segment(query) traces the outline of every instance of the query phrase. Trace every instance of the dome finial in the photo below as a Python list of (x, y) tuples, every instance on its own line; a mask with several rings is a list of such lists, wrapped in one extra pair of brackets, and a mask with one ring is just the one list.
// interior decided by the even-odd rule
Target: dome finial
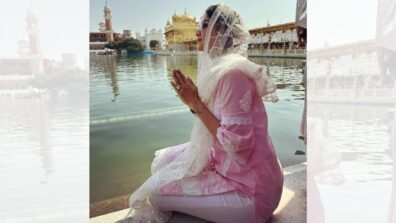
[(108, 4), (108, 0), (105, 0), (105, 8), (104, 6), (105, 10), (110, 10), (110, 8)]

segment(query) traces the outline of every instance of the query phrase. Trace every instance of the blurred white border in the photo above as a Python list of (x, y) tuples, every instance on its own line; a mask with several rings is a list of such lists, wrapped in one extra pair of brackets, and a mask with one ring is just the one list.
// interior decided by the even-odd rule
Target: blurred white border
[(3, 26), (0, 57), (0, 166), (0, 222), (87, 222), (89, 215), (89, 146), (88, 65), (89, 0), (59, 0), (55, 1), (35, 0), (23, 0), (21, 1), (2, 1), (3, 11), (0, 16), (0, 26)]
[(309, 1), (308, 6), (308, 47), (308, 177), (307, 181), (308, 193), (308, 222), (316, 223), (325, 222), (396, 222), (395, 195), (396, 191), (395, 174), (396, 161), (394, 155), (396, 150), (394, 141), (396, 114), (395, 110), (396, 94), (395, 78), (396, 74), (396, 5), (394, 0), (347, 1), (333, 0)]

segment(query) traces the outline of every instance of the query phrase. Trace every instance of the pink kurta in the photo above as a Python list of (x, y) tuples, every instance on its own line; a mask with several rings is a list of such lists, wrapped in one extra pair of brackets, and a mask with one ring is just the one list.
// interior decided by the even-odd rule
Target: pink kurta
[[(283, 186), (283, 172), (275, 153), (268, 131), (268, 120), (266, 111), (262, 100), (257, 93), (255, 82), (237, 69), (224, 75), (220, 80), (216, 92), (214, 102), (211, 109), (222, 125), (217, 130), (217, 134), (211, 148), (211, 157), (202, 173), (197, 176), (185, 178), (165, 185), (158, 192), (164, 195), (176, 195), (195, 196), (212, 195), (232, 191), (236, 191), (243, 196), (248, 196), (253, 198), (255, 205), (255, 216), (256, 222), (263, 222), (268, 220), (279, 203)], [(171, 148), (166, 155), (167, 162), (171, 161), (181, 152), (188, 148), (188, 142)]]

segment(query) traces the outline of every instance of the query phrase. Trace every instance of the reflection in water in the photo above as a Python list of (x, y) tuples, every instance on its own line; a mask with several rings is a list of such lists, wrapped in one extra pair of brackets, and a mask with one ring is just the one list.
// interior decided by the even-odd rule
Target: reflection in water
[[(371, 213), (377, 213), (368, 217), (373, 221), (373, 215), (378, 222), (385, 222), (378, 218), (387, 216), (384, 212), (389, 203), (389, 196), (383, 191), (389, 191), (393, 169), (389, 142), (390, 128), (390, 118), (388, 114), (389, 106), (372, 106), (363, 105), (359, 106), (332, 104), (322, 104), (310, 103), (308, 120), (310, 137), (308, 141), (309, 154), (308, 161), (309, 169), (308, 174), (314, 177), (315, 182), (308, 185), (312, 197), (309, 202), (316, 202), (315, 211), (311, 211), (310, 218), (321, 218), (321, 216), (316, 216), (322, 203), (327, 214), (326, 222), (332, 219), (342, 217), (347, 222), (351, 222), (356, 219), (356, 214), (352, 214), (351, 205), (357, 202), (362, 203), (362, 208), (369, 209)], [(336, 210), (351, 210), (346, 213), (341, 213)], [(319, 189), (318, 193), (314, 194), (316, 185)], [(366, 214), (357, 219), (366, 219)], [(341, 197), (343, 202), (338, 202)], [(371, 201), (369, 204), (363, 201)]]
[[(276, 83), (281, 84), (279, 83), (290, 85), (294, 85), (301, 86), (302, 80), (303, 63), (301, 59), (286, 59), (268, 58), (258, 57), (248, 58), (255, 63), (265, 65), (267, 69), (267, 73), (273, 78)], [(298, 73), (300, 75), (295, 75)]]
[(169, 76), (169, 80), (171, 80), (171, 75), (172, 69), (178, 68), (178, 69), (182, 70), (183, 73), (191, 78), (195, 83), (197, 80), (197, 57), (195, 56), (170, 56), (166, 61), (166, 65)]
[(48, 112), (42, 104), (40, 102), (40, 108), (39, 106), (38, 110), (34, 110), (33, 117), (37, 117), (37, 121), (35, 125), (39, 128), (36, 129), (38, 130), (37, 134), (38, 134), (39, 147), (41, 148), (38, 152), (40, 156), (42, 159), (42, 167), (44, 168), (45, 172), (45, 180), (41, 183), (47, 183), (49, 175), (54, 171), (53, 166), (53, 160), (52, 155), (51, 146), (49, 143), (48, 135), (49, 135), (48, 131), (49, 125), (48, 120), (49, 122)]
[[(113, 57), (111, 57), (110, 69), (111, 75), (111, 82), (112, 90), (114, 95), (114, 99), (111, 101), (115, 102), (116, 101), (116, 97), (120, 94), (119, 91), (117, 76), (116, 67), (116, 63)], [(106, 77), (107, 78), (108, 78), (107, 74)]]
[[(88, 121), (87, 110), (83, 104), (71, 104), (66, 100), (35, 99), (19, 100), (10, 100), (2, 99), (0, 103), (1, 110), (0, 115), (0, 142), (1, 146), (0, 155), (1, 162), (0, 175), (4, 177), (0, 187), (0, 221), (11, 222), (80, 222), (87, 217), (85, 193), (88, 186), (88, 168), (86, 168), (88, 140), (87, 135)], [(26, 208), (21, 208), (21, 200), (25, 203)]]
[[(323, 137), (327, 139), (331, 139), (322, 153), (324, 162), (321, 165), (325, 165), (322, 169), (331, 170), (337, 170), (340, 176), (332, 179), (331, 185), (343, 183), (343, 179), (340, 183), (339, 178), (344, 178), (340, 175), (348, 174), (348, 180), (366, 182), (374, 180), (390, 180), (392, 172), (391, 169), (391, 163), (389, 137), (390, 130), (388, 112), (389, 107), (383, 106), (382, 107), (374, 106), (367, 107), (365, 106), (331, 105), (323, 106), (312, 106), (310, 110), (311, 116), (315, 121), (317, 131), (322, 133)], [(349, 169), (342, 170), (341, 165), (351, 165)], [(320, 182), (325, 183), (326, 179), (319, 179)]]
[(112, 55), (105, 55), (99, 56), (91, 55), (91, 57), (95, 57), (95, 61), (98, 62), (94, 65), (97, 66), (101, 66), (104, 72), (104, 81), (110, 85), (112, 89), (113, 97), (112, 102), (115, 102), (118, 95), (120, 94), (118, 81), (117, 74), (117, 57), (116, 57)]

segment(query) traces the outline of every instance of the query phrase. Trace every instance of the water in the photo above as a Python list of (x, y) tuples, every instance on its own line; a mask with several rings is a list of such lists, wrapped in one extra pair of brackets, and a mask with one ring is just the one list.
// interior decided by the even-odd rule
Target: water
[(313, 103), (309, 102), (308, 133), (318, 139), (309, 141), (309, 158), (308, 162), (311, 173), (314, 177), (318, 191), (308, 189), (312, 200), (313, 206), (319, 207), (323, 206), (325, 211), (325, 219), (332, 222), (342, 218), (347, 222), (385, 222), (389, 214), (389, 207), (395, 196), (395, 181), (391, 182), (395, 172), (395, 165), (394, 160), (395, 148), (391, 148), (391, 140), (392, 122), (395, 122), (395, 116), (392, 110), (395, 106), (372, 104), (330, 103)]
[[(188, 141), (192, 127), (194, 117), (187, 108), (176, 96), (169, 83), (172, 68), (179, 68), (194, 80), (196, 80), (197, 66), (196, 56), (165, 56), (148, 55), (139, 57), (99, 56), (91, 56), (90, 61), (90, 188), (91, 217), (125, 207), (127, 198), (150, 174), (150, 167), (154, 151), (163, 148)], [(302, 90), (302, 60), (292, 59), (281, 59), (249, 58), (254, 62), (266, 65), (266, 69), (279, 85), (278, 94), (281, 100), (277, 103), (265, 103), (269, 116), (270, 132), (280, 160), (283, 166), (304, 162), (307, 157), (293, 155), (297, 149), (305, 150), (305, 146), (298, 138), (303, 106), (303, 100), (296, 100), (303, 98), (304, 94)]]
[(73, 102), (66, 100), (53, 100), (48, 98), (26, 99), (0, 99), (0, 146), (0, 173), (2, 177), (0, 185), (0, 222), (80, 222), (87, 218), (88, 214), (86, 196), (88, 183), (88, 117), (87, 96), (84, 102)]

